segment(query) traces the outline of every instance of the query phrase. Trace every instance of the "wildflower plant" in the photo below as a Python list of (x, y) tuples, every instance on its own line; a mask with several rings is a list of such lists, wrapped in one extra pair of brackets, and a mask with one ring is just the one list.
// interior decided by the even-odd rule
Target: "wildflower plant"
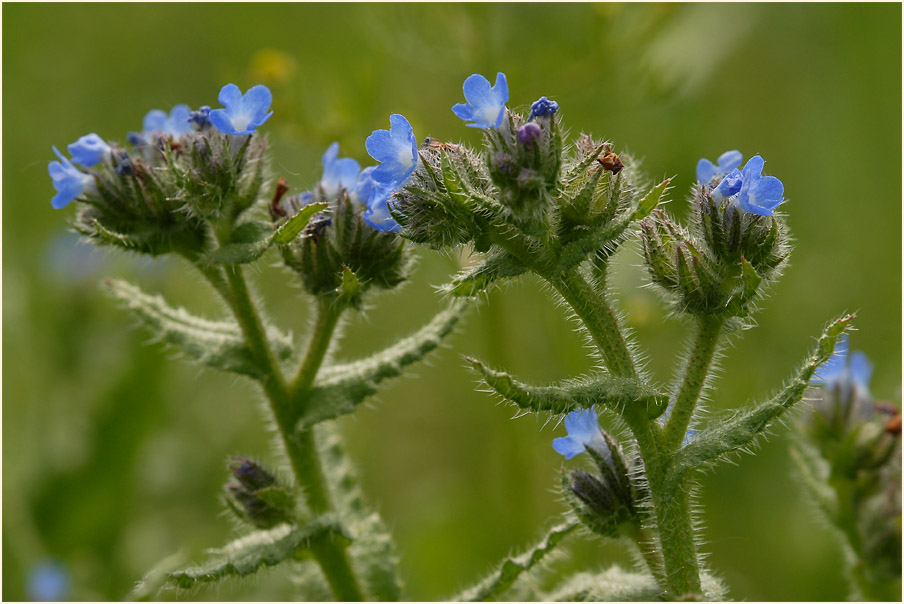
[[(362, 147), (377, 163), (363, 168), (332, 143), (322, 156), (322, 178), (297, 194), (272, 169), (263, 128), (273, 114), (268, 88), (225, 85), (218, 96), (223, 108), (153, 110), (125, 145), (88, 133), (49, 164), (57, 210), (76, 202), (75, 230), (94, 243), (152, 256), (175, 254), (191, 264), (225, 303), (231, 318), (203, 319), (123, 281), (107, 281), (105, 287), (157, 337), (203, 365), (256, 381), (266, 398), (284, 460), (232, 457), (223, 494), (225, 505), (245, 528), (245, 535), (188, 566), (163, 565), (148, 574), (133, 596), (150, 597), (162, 586), (189, 588), (285, 563), (306, 598), (401, 600), (404, 596), (394, 547), (383, 520), (365, 503), (333, 420), (354, 412), (386, 383), (439, 346), (471, 301), (497, 285), (531, 272), (545, 281), (568, 308), (591, 346), (595, 370), (554, 384), (535, 385), (466, 356), (485, 387), (520, 410), (563, 424), (567, 435), (554, 438), (551, 453), (565, 457), (559, 485), (566, 508), (562, 519), (525, 553), (504, 559), (492, 574), (456, 596), (460, 600), (519, 599), (591, 600), (724, 599), (727, 592), (705, 561), (693, 505), (699, 472), (750, 448), (819, 382), (822, 394), (795, 454), (821, 506), (847, 539), (857, 587), (868, 596), (883, 594), (895, 577), (889, 557), (901, 534), (888, 533), (895, 506), (882, 508), (887, 523), (864, 524), (879, 491), (897, 488), (897, 514), (900, 519), (900, 484), (886, 468), (900, 459), (900, 418), (869, 399), (867, 363), (855, 354), (850, 367), (830, 358), (846, 346), (851, 313), (829, 322), (804, 361), (773, 397), (739, 406), (727, 417), (704, 417), (699, 403), (710, 387), (714, 360), (728, 339), (748, 329), (769, 285), (779, 278), (792, 250), (783, 214), (784, 186), (776, 176), (763, 176), (764, 160), (734, 151), (698, 163), (689, 224), (681, 224), (663, 209), (671, 180), (649, 184), (628, 154), (617, 153), (613, 144), (584, 134), (567, 141), (558, 103), (543, 96), (524, 115), (509, 110), (508, 79), (500, 72), (493, 83), (477, 73), (464, 80), (464, 101), (451, 109), (467, 126), (483, 130), (483, 149), (416, 136), (406, 117), (392, 113), (388, 129), (375, 129)], [(425, 327), (372, 356), (340, 363), (329, 354), (343, 316), (365, 310), (365, 301), (408, 280), (414, 243), (441, 251), (467, 245), (475, 259), (440, 289), (448, 303)], [(649, 279), (671, 311), (693, 324), (691, 341), (671, 388), (656, 381), (639, 360), (646, 357), (625, 326), (609, 281), (612, 257), (630, 240), (639, 240)], [(580, 573), (544, 590), (518, 578), (540, 571), (548, 554), (579, 529), (599, 538), (624, 542), (637, 553), (636, 569)], [(267, 320), (245, 277), (245, 267), (275, 257), (311, 302), (315, 318), (303, 344)], [(600, 428), (600, 417), (619, 428), (614, 434)]]

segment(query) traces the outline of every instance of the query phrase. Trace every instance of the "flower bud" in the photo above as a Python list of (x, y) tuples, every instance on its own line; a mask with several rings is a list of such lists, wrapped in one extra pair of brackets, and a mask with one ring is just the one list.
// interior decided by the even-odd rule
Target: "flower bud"
[(280, 486), (275, 476), (254, 461), (241, 457), (235, 457), (230, 467), (233, 477), (225, 486), (227, 504), (237, 516), (259, 528), (270, 528), (291, 518), (294, 501), (287, 491)]
[(529, 146), (533, 144), (542, 138), (542, 129), (537, 123), (530, 122), (520, 127), (517, 133), (517, 139), (522, 145)]

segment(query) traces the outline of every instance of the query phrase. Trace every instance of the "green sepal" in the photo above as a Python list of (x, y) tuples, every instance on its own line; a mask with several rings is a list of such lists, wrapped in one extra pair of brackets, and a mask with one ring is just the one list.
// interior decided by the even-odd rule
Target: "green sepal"
[(463, 591), (453, 601), (469, 601), (473, 602), (494, 600), (507, 591), (521, 574), (533, 568), (548, 554), (556, 548), (560, 541), (579, 527), (580, 523), (573, 521), (569, 521), (551, 528), (541, 541), (520, 555), (506, 558), (491, 575), (475, 586)]
[(655, 208), (657, 208), (663, 196), (668, 189), (671, 179), (668, 178), (663, 181), (652, 188), (637, 204), (631, 216), (631, 221), (637, 221), (645, 218), (652, 213)]
[(274, 231), (270, 226), (263, 223), (251, 222), (242, 224), (234, 231), (230, 242), (212, 252), (208, 257), (211, 262), (219, 264), (241, 264), (255, 261), (268, 249), (274, 245), (283, 245), (292, 242), (309, 222), (313, 216), (327, 208), (329, 204), (324, 202), (308, 204)]
[(442, 287), (443, 291), (457, 297), (473, 297), (484, 291), (500, 279), (516, 277), (522, 274), (527, 270), (524, 265), (508, 253), (498, 248), (494, 248), (477, 265), (470, 267), (458, 275), (448, 284)]
[(793, 379), (770, 401), (749, 409), (740, 411), (730, 418), (709, 426), (691, 442), (678, 451), (668, 467), (667, 479), (672, 486), (664, 491), (670, 493), (678, 489), (685, 476), (695, 468), (714, 462), (727, 454), (746, 448), (777, 419), (802, 399), (811, 379), (820, 365), (829, 360), (834, 353), (836, 341), (848, 329), (855, 315), (849, 314), (836, 319), (826, 327), (815, 349)]
[(301, 403), (302, 411), (298, 419), (297, 429), (304, 430), (313, 425), (351, 412), (368, 397), (377, 392), (378, 384), (387, 379), (399, 376), (405, 367), (420, 360), (440, 345), (443, 338), (451, 332), (467, 304), (462, 302), (455, 302), (447, 309), (439, 313), (427, 324), (418, 331), (381, 351), (358, 361), (326, 367), (321, 371), (320, 376)]
[(320, 518), (299, 526), (284, 524), (269, 530), (256, 531), (234, 541), (222, 548), (209, 550), (210, 559), (202, 563), (168, 573), (168, 579), (177, 586), (183, 588), (190, 588), (201, 582), (214, 582), (232, 576), (243, 577), (254, 573), (264, 566), (275, 566), (287, 560), (291, 560), (320, 540), (327, 539), (348, 543), (350, 538), (340, 524), (331, 519)]
[(634, 412), (639, 409), (644, 409), (648, 418), (653, 419), (662, 414), (668, 404), (668, 395), (652, 388), (633, 378), (617, 377), (606, 374), (598, 374), (570, 380), (547, 386), (533, 386), (518, 381), (507, 373), (488, 368), (481, 361), (468, 357), (464, 359), (481, 375), (483, 381), (502, 397), (523, 409), (537, 412), (544, 411), (560, 414), (565, 414), (580, 408), (599, 406), (607, 407), (620, 414)]
[(613, 493), (608, 492), (606, 505), (611, 508), (611, 514), (603, 515), (592, 509), (579, 498), (573, 491), (571, 487), (572, 475), (563, 468), (561, 473), (560, 484), (562, 494), (571, 511), (580, 521), (585, 528), (594, 534), (607, 539), (617, 539), (620, 534), (619, 525), (623, 520), (623, 508), (619, 509)]
[(341, 285), (337, 291), (339, 300), (343, 303), (351, 306), (356, 307), (360, 304), (363, 288), (361, 283), (353, 271), (347, 266), (343, 266)]
[[(258, 378), (265, 375), (255, 360), (255, 356), (247, 345), (238, 324), (228, 322), (216, 322), (195, 317), (182, 308), (173, 308), (160, 296), (152, 296), (143, 292), (140, 288), (124, 281), (107, 280), (103, 283), (107, 291), (129, 309), (155, 336), (156, 340), (178, 347), (190, 357), (210, 367)], [(267, 334), (275, 353), (280, 360), (286, 360), (293, 355), (292, 337), (278, 332), (275, 328), (267, 327)]]
[(441, 156), (441, 170), (443, 183), (450, 198), (462, 206), (469, 207), (469, 196), (461, 176), (454, 165), (448, 153), (443, 152)]

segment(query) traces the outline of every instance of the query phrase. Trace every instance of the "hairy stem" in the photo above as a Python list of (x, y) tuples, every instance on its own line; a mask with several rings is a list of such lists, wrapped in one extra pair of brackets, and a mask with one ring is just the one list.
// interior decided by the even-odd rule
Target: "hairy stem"
[[(264, 376), (260, 381), (269, 401), (297, 481), (304, 491), (308, 506), (315, 515), (334, 511), (312, 430), (299, 431), (295, 428), (297, 413), (291, 391), (267, 339), (264, 327), (247, 287), (241, 267), (235, 266), (225, 269), (230, 294), (227, 298), (249, 346), (263, 369)], [(364, 599), (344, 548), (334, 541), (322, 541), (313, 548), (313, 552), (338, 601), (360, 601)], [(311, 382), (320, 366), (338, 317), (325, 319), (320, 313), (314, 339), (319, 341), (316, 347), (310, 347), (302, 365), (311, 372)], [(321, 325), (326, 322), (332, 321), (331, 325)]]
[(689, 356), (680, 388), (672, 403), (672, 409), (664, 433), (664, 443), (667, 450), (675, 450), (682, 444), (695, 408), (706, 381), (724, 323), (724, 318), (699, 318), (695, 339)]
[(291, 385), (294, 400), (310, 388), (324, 359), (339, 319), (344, 309), (343, 305), (327, 298), (323, 297), (317, 299), (317, 316), (304, 358)]
[(599, 294), (587, 281), (583, 275), (575, 268), (548, 280), (564, 298), (580, 318), (588, 330), (601, 353), (610, 371), (617, 376), (628, 377), (638, 377), (632, 356), (614, 312), (603, 295)]
[(666, 499), (654, 490), (653, 495), (662, 552), (667, 578), (666, 586), (671, 599), (679, 599), (693, 595), (702, 596), (702, 589), (700, 579), (700, 569), (693, 534), (693, 529), (690, 512), (689, 496), (683, 488), (679, 488)]

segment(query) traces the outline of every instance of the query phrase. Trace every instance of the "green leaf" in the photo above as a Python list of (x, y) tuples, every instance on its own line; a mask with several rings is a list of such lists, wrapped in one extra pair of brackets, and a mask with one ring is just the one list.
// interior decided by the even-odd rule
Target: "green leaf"
[(526, 410), (535, 411), (546, 411), (559, 414), (564, 414), (579, 408), (584, 408), (600, 405), (621, 413), (644, 407), (649, 418), (655, 418), (662, 414), (668, 403), (668, 395), (652, 388), (635, 379), (601, 374), (570, 380), (547, 386), (533, 386), (517, 381), (507, 373), (493, 370), (487, 367), (480, 361), (469, 357), (464, 358), (481, 374), (485, 383), (505, 399)]
[(451, 332), (468, 304), (457, 300), (447, 309), (439, 313), (426, 325), (410, 336), (367, 358), (357, 361), (325, 368), (301, 404), (303, 409), (297, 424), (298, 430), (304, 430), (313, 425), (351, 412), (369, 396), (377, 392), (377, 385), (384, 380), (399, 376), (405, 367), (420, 360), (440, 345), (443, 338)]
[[(182, 308), (173, 308), (160, 296), (152, 296), (143, 292), (140, 288), (124, 281), (107, 280), (104, 285), (110, 294), (125, 305), (147, 327), (153, 332), (157, 340), (177, 347), (190, 357), (210, 367), (258, 378), (263, 375), (246, 343), (238, 325), (230, 322), (216, 322), (195, 317)], [(286, 360), (293, 354), (292, 337), (280, 333), (273, 328), (267, 328), (267, 334), (275, 353), (279, 359)]]
[(652, 188), (643, 199), (639, 201), (635, 210), (631, 218), (631, 221), (641, 220), (650, 214), (659, 204), (661, 199), (667, 190), (670, 183), (670, 179), (666, 179)]
[(271, 228), (263, 229), (258, 226), (253, 228), (245, 226), (258, 223), (246, 223), (237, 228), (230, 242), (214, 251), (209, 256), (209, 261), (220, 264), (241, 264), (255, 261), (268, 249), (276, 244), (286, 244), (292, 241), (304, 228), (313, 216), (326, 208), (329, 204), (325, 202), (309, 204), (303, 208), (294, 216), (290, 218), (275, 231)]
[(168, 577), (169, 573), (174, 571), (184, 564), (187, 556), (182, 550), (168, 556), (148, 571), (127, 596), (127, 601), (146, 601), (159, 600), (157, 595), (160, 590), (167, 585)]
[[(665, 595), (653, 577), (646, 573), (625, 571), (616, 564), (604, 571), (597, 573), (579, 573), (572, 576), (549, 594), (538, 594), (538, 598), (547, 601), (599, 602), (625, 602), (666, 601)], [(701, 573), (702, 597), (703, 601), (725, 601), (727, 596), (727, 591), (720, 581), (707, 572)]]
[(484, 291), (491, 285), (500, 279), (518, 276), (526, 272), (526, 267), (508, 253), (500, 249), (493, 249), (482, 261), (455, 277), (452, 282), (443, 287), (443, 291), (457, 297), (472, 297)]
[(295, 510), (295, 499), (293, 495), (283, 487), (277, 486), (271, 486), (254, 491), (254, 494), (266, 503), (278, 510), (292, 514)]
[(348, 539), (347, 535), (339, 524), (333, 521), (324, 519), (317, 519), (301, 526), (294, 526), (286, 524), (264, 531), (257, 531), (236, 540), (222, 548), (210, 550), (211, 558), (203, 563), (168, 573), (169, 581), (182, 588), (190, 588), (200, 582), (214, 582), (232, 576), (240, 577), (250, 575), (264, 566), (274, 566), (286, 560), (294, 558), (299, 552), (310, 548), (312, 544), (322, 539)]
[(800, 482), (814, 502), (830, 521), (836, 518), (837, 502), (837, 497), (835, 492), (827, 483), (830, 472), (827, 462), (821, 458), (815, 450), (801, 439), (797, 439), (791, 442), (790, 456), (800, 478)]
[(713, 462), (726, 454), (746, 448), (777, 419), (802, 399), (812, 377), (820, 365), (830, 359), (834, 351), (837, 340), (849, 327), (855, 315), (849, 314), (836, 319), (826, 327), (814, 350), (793, 379), (770, 401), (749, 409), (739, 411), (732, 417), (709, 426), (690, 443), (678, 451), (668, 469), (667, 479), (673, 484), (665, 492), (675, 492), (688, 472), (705, 464)]
[(520, 555), (504, 559), (497, 569), (488, 577), (477, 585), (456, 596), (455, 601), (486, 601), (495, 599), (508, 590), (520, 575), (534, 567), (568, 535), (579, 527), (580, 523), (576, 521), (569, 521), (550, 529), (541, 541)]

